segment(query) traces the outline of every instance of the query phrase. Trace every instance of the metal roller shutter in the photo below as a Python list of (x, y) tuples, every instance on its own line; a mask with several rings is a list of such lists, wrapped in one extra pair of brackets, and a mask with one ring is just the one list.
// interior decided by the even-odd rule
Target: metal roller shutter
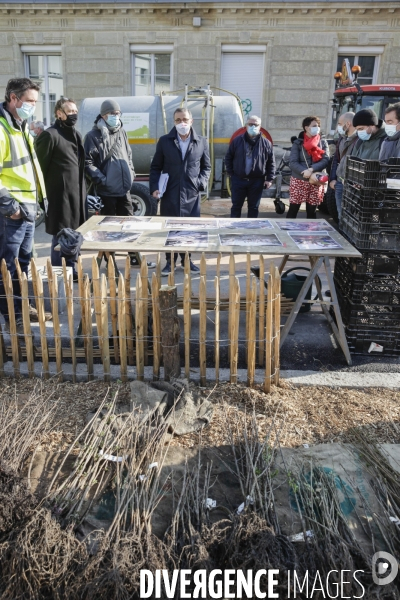
[(221, 87), (238, 95), (242, 101), (247, 100), (251, 100), (251, 106), (247, 102), (248, 111), (245, 106), (244, 104), (244, 109), (247, 114), (254, 114), (261, 117), (264, 67), (264, 53), (241, 53), (227, 52), (222, 54), (221, 69)]

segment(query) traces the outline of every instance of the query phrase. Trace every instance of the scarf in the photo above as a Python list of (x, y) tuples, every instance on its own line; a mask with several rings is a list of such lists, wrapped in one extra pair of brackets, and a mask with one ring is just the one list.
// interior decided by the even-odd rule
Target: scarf
[(102, 135), (103, 143), (104, 143), (105, 155), (107, 155), (111, 148), (112, 144), (111, 140), (110, 133), (114, 134), (114, 133), (118, 132), (121, 127), (121, 123), (115, 127), (111, 127), (107, 125), (106, 121), (101, 117), (96, 123), (97, 127), (101, 131)]
[(312, 159), (312, 162), (318, 162), (324, 155), (324, 150), (318, 146), (321, 138), (319, 134), (310, 138), (305, 134), (303, 140), (303, 144), (305, 149)]

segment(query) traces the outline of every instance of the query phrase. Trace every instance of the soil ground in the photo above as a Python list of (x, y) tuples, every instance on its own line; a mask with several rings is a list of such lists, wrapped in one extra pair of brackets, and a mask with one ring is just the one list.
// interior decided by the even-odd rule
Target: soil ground
[[(225, 422), (235, 411), (243, 420), (255, 408), (261, 434), (266, 435), (273, 425), (272, 439), (279, 434), (280, 445), (288, 447), (336, 442), (351, 442), (351, 432), (354, 427), (361, 427), (370, 440), (380, 443), (400, 443), (400, 391), (372, 388), (361, 390), (300, 387), (275, 387), (271, 394), (265, 394), (259, 386), (252, 390), (243, 385), (221, 384), (201, 391), (214, 405), (214, 414), (211, 424), (202, 431), (201, 440), (204, 447), (220, 446), (227, 443)], [(118, 402), (129, 403), (130, 393), (129, 384), (117, 381), (109, 384), (99, 381), (75, 384), (68, 382), (58, 383), (54, 380), (20, 379), (2, 379), (2, 391), (0, 397), (17, 396), (22, 404), (34, 392), (48, 396), (54, 404), (53, 430), (44, 444), (43, 450), (64, 450), (85, 426), (87, 413), (98, 406), (106, 394), (112, 395), (118, 392)], [(199, 443), (199, 434), (189, 434), (172, 440), (172, 446), (193, 447)]]

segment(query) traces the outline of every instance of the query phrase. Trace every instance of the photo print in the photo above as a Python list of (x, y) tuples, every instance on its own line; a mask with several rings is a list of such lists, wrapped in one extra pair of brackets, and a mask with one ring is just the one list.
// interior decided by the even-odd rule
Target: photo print
[(171, 247), (191, 247), (189, 248), (198, 247), (202, 247), (206, 248), (208, 245), (208, 231), (192, 231), (172, 230), (168, 232), (167, 239), (164, 246)]
[(286, 220), (278, 223), (277, 222), (279, 229), (288, 231), (319, 232), (332, 231), (335, 229), (324, 220), (322, 222), (314, 221), (308, 221)]
[(141, 232), (133, 232), (127, 233), (120, 231), (113, 232), (107, 231), (90, 231), (83, 235), (84, 240), (89, 241), (102, 242), (123, 243), (132, 242), (137, 240), (141, 234)]
[(318, 232), (312, 233), (289, 233), (289, 235), (293, 240), (299, 249), (310, 250), (342, 249), (343, 247), (337, 242), (328, 234), (324, 234), (324, 232)]
[(219, 234), (220, 246), (240, 246), (244, 247), (255, 246), (282, 246), (283, 244), (278, 238), (276, 234), (244, 234), (240, 233), (238, 234), (233, 233), (229, 234)]
[(269, 220), (263, 219), (243, 219), (219, 219), (218, 224), (220, 229), (245, 229), (249, 230), (254, 229), (273, 229), (273, 225)]
[(175, 230), (179, 228), (180, 230), (185, 229), (201, 230), (204, 229), (214, 229), (218, 228), (218, 224), (216, 219), (204, 219), (200, 218), (194, 219), (189, 219), (185, 218), (179, 219), (180, 218), (172, 219), (166, 219), (165, 226), (167, 228)]

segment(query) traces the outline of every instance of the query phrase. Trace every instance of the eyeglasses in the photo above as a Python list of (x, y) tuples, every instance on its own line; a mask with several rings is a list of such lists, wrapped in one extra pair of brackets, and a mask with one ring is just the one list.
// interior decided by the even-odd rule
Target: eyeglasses
[(255, 126), (257, 127), (261, 125), (259, 123), (249, 122), (248, 125), (251, 126)]
[(116, 111), (108, 113), (110, 115), (119, 116), (119, 117), (123, 114), (119, 111)]
[(25, 102), (29, 104), (36, 105), (37, 100), (23, 100), (15, 94), (17, 99), (22, 102)]
[(178, 119), (180, 118), (176, 119), (173, 121), (177, 124), (183, 123), (187, 124), (189, 123), (191, 119), (189, 118)]

